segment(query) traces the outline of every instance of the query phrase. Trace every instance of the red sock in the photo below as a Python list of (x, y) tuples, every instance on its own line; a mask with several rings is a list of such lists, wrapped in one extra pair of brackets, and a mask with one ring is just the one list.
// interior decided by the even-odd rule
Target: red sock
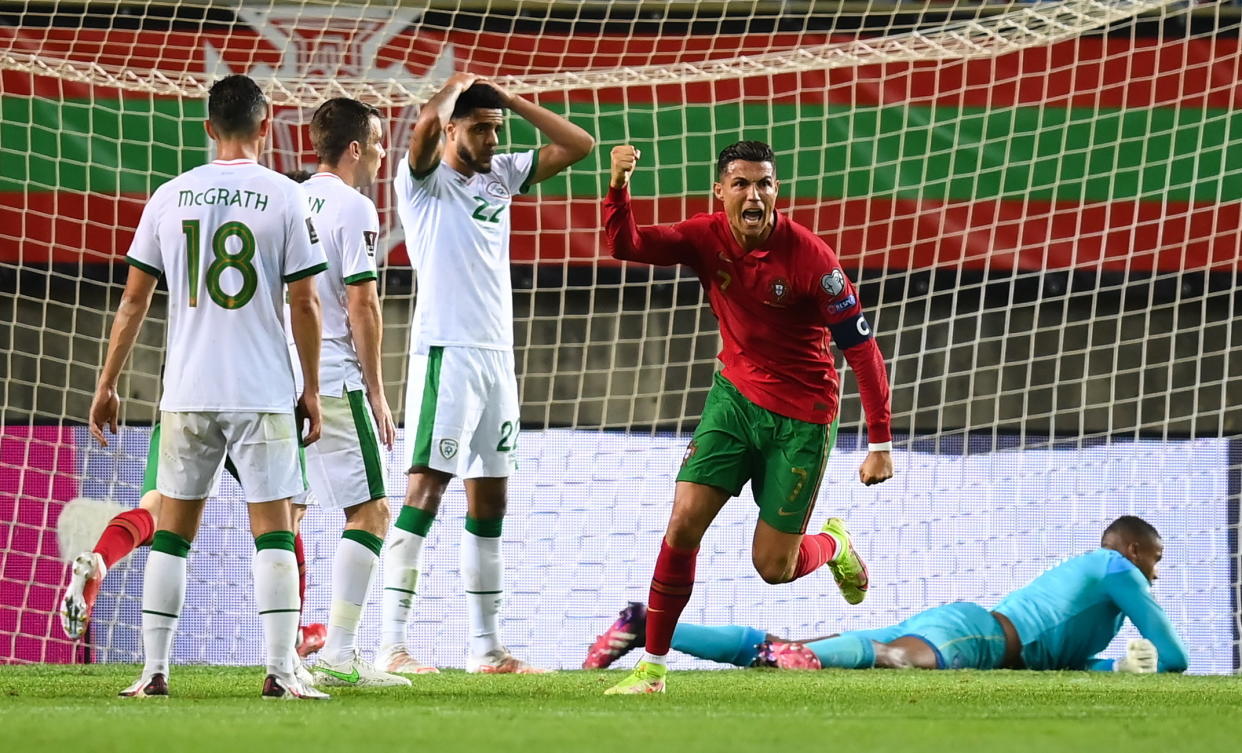
[(98, 541), (93, 551), (101, 555), (107, 567), (111, 568), (114, 564), (140, 546), (149, 544), (153, 536), (155, 525), (153, 517), (146, 509), (137, 508), (117, 514), (108, 524)]
[(836, 551), (836, 540), (827, 533), (819, 533), (810, 535), (804, 535), (800, 544), (794, 578), (798, 579), (820, 568), (833, 557)]
[(681, 613), (689, 601), (693, 588), (698, 547), (692, 550), (676, 549), (662, 541), (649, 593), (646, 632), (646, 651), (659, 657), (668, 653), (673, 633)]
[(294, 552), (298, 570), (299, 588), (299, 610), (305, 599), (306, 583), (306, 567), (304, 550), (302, 538), (300, 532), (295, 536), (294, 543)]

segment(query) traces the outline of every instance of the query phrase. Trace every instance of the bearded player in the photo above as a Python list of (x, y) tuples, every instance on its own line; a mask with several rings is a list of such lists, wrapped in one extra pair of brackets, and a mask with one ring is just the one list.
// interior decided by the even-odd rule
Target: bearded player
[[(797, 641), (785, 640), (753, 627), (678, 624), (672, 640), (673, 649), (693, 656), (743, 667), (760, 666), (807, 670), (826, 668), (861, 669), (873, 668), (1083, 670), (1135, 673), (1184, 672), (1188, 663), (1186, 649), (1167, 616), (1150, 593), (1164, 549), (1158, 530), (1140, 517), (1126, 515), (1115, 520), (1102, 534), (1100, 548), (1059, 564), (1005, 598), (991, 610), (974, 603), (958, 602), (931, 608), (893, 626)], [(646, 611), (643, 604), (634, 601), (591, 647), (583, 668), (602, 669), (641, 643)], [(1124, 658), (1115, 659), (1098, 656), (1118, 634), (1125, 619), (1129, 619), (1144, 638), (1130, 641)]]
[[(459, 555), (469, 614), (468, 672), (522, 674), (542, 671), (511, 654), (501, 641), (498, 624), (503, 585), (501, 531), (520, 420), (513, 350), (513, 322), (510, 262), (510, 208), (513, 198), (585, 157), (595, 145), (591, 135), (565, 118), (468, 73), (458, 73), (423, 107), (412, 129), (410, 149), (394, 180), (398, 209), (418, 283), (417, 303), (411, 325), (405, 416), (409, 481), (405, 500), (385, 552), (380, 667), (390, 672), (427, 672), (406, 650), (406, 629), (417, 587), (422, 547), (449, 481), (457, 475), (465, 481), (467, 516)], [(508, 110), (527, 121), (548, 143), (536, 150), (496, 153)]]
[(867, 572), (840, 518), (830, 518), (820, 534), (805, 535), (827, 459), (835, 439), (840, 383), (827, 342), (834, 341), (856, 375), (868, 422), (869, 452), (858, 472), (861, 482), (870, 486), (892, 477), (889, 385), (883, 358), (864, 317), (859, 296), (832, 249), (813, 233), (774, 209), (779, 187), (770, 145), (742, 140), (719, 153), (714, 194), (725, 209), (668, 226), (637, 227), (627, 186), (640, 154), (627, 144), (612, 149), (610, 188), (603, 207), (606, 233), (614, 258), (658, 265), (686, 264), (697, 273), (721, 326), (723, 370), (717, 375), (678, 475), (672, 513), (656, 563), (649, 595), (644, 656), (632, 673), (606, 694), (664, 693), (667, 655), (678, 618), (691, 596), (699, 541), (724, 504), (750, 481), (760, 512), (753, 539), (752, 560), (757, 571), (769, 584), (787, 583), (828, 565), (848, 603), (862, 602), (868, 586)]

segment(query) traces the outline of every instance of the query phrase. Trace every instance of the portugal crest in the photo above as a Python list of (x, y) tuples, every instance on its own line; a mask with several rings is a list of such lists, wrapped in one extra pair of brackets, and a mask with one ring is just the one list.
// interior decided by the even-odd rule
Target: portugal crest
[(692, 439), (689, 443), (683, 457), (681, 465), (684, 467), (693, 457), (697, 450), (697, 440)]
[(454, 439), (447, 438), (440, 440), (439, 447), (440, 454), (446, 459), (451, 459), (457, 454), (459, 443)]
[(783, 278), (776, 278), (771, 284), (771, 296), (774, 302), (778, 303), (782, 303), (788, 292), (788, 282)]

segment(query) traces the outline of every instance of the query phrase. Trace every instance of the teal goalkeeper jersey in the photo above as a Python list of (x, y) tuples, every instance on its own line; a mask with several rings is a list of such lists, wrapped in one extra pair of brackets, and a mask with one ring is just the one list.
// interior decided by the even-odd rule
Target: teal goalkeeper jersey
[(994, 611), (1004, 614), (1012, 622), (1023, 645), (1022, 657), (1027, 668), (1033, 670), (1074, 669), (1112, 670), (1114, 660), (1095, 658), (1118, 633), (1127, 616), (1145, 638), (1153, 642), (1158, 652), (1160, 672), (1181, 672), (1187, 669), (1187, 652), (1165, 613), (1152, 597), (1150, 585), (1138, 568), (1117, 551), (1103, 548), (1071, 559), (1047, 571), (1025, 587), (1010, 594), (997, 605)]

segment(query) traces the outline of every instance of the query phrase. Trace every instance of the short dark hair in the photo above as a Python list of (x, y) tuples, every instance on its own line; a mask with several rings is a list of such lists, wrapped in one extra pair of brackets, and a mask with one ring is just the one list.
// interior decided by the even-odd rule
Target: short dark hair
[(365, 147), (371, 136), (370, 119), (380, 117), (380, 111), (371, 105), (346, 97), (339, 97), (328, 100), (318, 107), (312, 118), (310, 128), (311, 141), (320, 161), (325, 164), (335, 166), (339, 161), (351, 142), (357, 141)]
[(309, 171), (302, 169), (296, 169), (282, 173), (288, 178), (298, 183), (302, 183), (309, 179), (312, 175)]
[(1161, 538), (1156, 528), (1141, 518), (1131, 515), (1124, 515), (1112, 522), (1105, 530), (1102, 536), (1102, 541), (1111, 534), (1116, 534), (1128, 539), (1150, 538), (1152, 540), (1157, 540)]
[(476, 109), (507, 109), (499, 92), (493, 87), (485, 83), (474, 83), (459, 95), (454, 106), (451, 118), (455, 120), (469, 116)]
[(731, 162), (738, 160), (756, 162), (771, 162), (775, 169), (775, 158), (771, 146), (763, 142), (757, 141), (739, 141), (726, 147), (720, 152), (717, 162), (717, 176), (723, 175)]
[(218, 136), (222, 138), (250, 136), (254, 134), (267, 113), (268, 100), (254, 80), (245, 75), (235, 74), (224, 78), (214, 83), (209, 91), (208, 102), (208, 117)]

